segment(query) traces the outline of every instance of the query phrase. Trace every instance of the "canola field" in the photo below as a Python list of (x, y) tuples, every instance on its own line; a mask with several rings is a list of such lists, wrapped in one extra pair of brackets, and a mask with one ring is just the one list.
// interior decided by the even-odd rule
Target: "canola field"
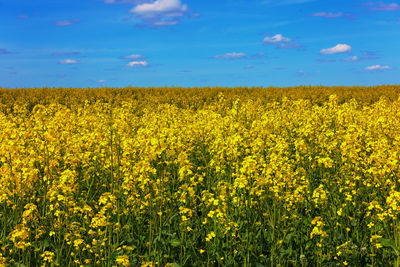
[(71, 88), (0, 89), (0, 266), (284, 266), (400, 266), (400, 86), (370, 87), (212, 88), (110, 88), (85, 89)]

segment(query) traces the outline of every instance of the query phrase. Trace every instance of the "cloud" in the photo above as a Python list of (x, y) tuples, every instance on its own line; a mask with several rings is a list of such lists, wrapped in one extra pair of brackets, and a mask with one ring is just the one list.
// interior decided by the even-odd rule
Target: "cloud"
[(123, 59), (130, 59), (128, 60), (137, 59), (142, 59), (146, 58), (142, 55), (138, 54), (132, 54), (130, 55), (129, 55), (121, 57)]
[(313, 17), (317, 17), (332, 18), (338, 18), (342, 16), (344, 14), (341, 12), (336, 13), (320, 12), (316, 12), (318, 13), (314, 13), (309, 16)]
[(374, 6), (370, 8), (369, 9), (369, 10), (376, 11), (399, 11), (400, 9), (400, 5), (396, 3), (392, 3), (388, 4), (381, 3), (378, 5)]
[(138, 14), (142, 16), (153, 16), (157, 15), (161, 13), (169, 14), (174, 13), (178, 13), (187, 11), (187, 5), (185, 5), (181, 4), (180, 0), (156, 0), (155, 2), (151, 3), (146, 3), (140, 4), (133, 8), (131, 10), (132, 13)]
[(60, 60), (59, 63), (60, 64), (64, 65), (69, 64), (78, 64), (79, 62), (75, 60), (70, 59), (66, 59), (64, 60)]
[(53, 22), (54, 25), (63, 27), (65, 26), (69, 26), (79, 22), (81, 21), (78, 19), (73, 19), (75, 20), (71, 20), (57, 21)]
[(268, 37), (268, 36), (263, 39), (264, 44), (271, 44), (282, 43), (289, 42), (293, 41), (289, 38), (285, 37), (281, 34), (277, 34), (271, 37)]
[(6, 49), (0, 48), (0, 55), (12, 54), (14, 53)]
[(50, 55), (55, 56), (68, 56), (75, 55), (79, 55), (82, 53), (78, 52), (54, 52)]
[(377, 59), (380, 57), (376, 56), (376, 53), (372, 51), (362, 51), (361, 54), (361, 56), (350, 56), (343, 59), (343, 61), (348, 62), (352, 62), (368, 60)]
[(98, 83), (105, 83), (107, 81), (102, 79), (101, 80), (97, 80)]
[(161, 20), (152, 22), (152, 24), (151, 25), (156, 27), (160, 27), (171, 26), (179, 24), (179, 20), (175, 19), (176, 20)]
[(347, 62), (353, 62), (358, 61), (361, 59), (357, 56), (351, 56), (353, 57), (349, 57), (342, 59)]
[(149, 65), (147, 61), (133, 61), (129, 62), (126, 66), (131, 67), (147, 67)]
[(330, 48), (322, 49), (320, 50), (320, 54), (333, 54), (346, 53), (351, 51), (351, 46), (346, 44), (340, 44), (340, 43), (335, 46)]
[(370, 71), (380, 71), (392, 69), (388, 66), (387, 65), (383, 66), (379, 65), (374, 65), (372, 66), (367, 66), (365, 69), (365, 70)]
[(179, 18), (183, 17), (188, 10), (187, 4), (182, 4), (180, 0), (157, 0), (150, 3), (145, 3), (139, 4), (130, 10), (130, 12), (136, 15), (146, 26), (155, 27), (162, 27), (171, 26), (179, 24)]
[(278, 49), (292, 49), (297, 48), (298, 51), (302, 51), (305, 50), (301, 44), (296, 43), (292, 43), (293, 40), (280, 34), (277, 34), (273, 36), (266, 36), (263, 40), (263, 44), (270, 45), (275, 45), (275, 48)]
[(231, 52), (233, 53), (228, 53), (214, 56), (214, 57), (211, 58), (216, 59), (239, 59), (246, 58), (247, 56), (246, 54), (241, 52), (237, 53), (238, 52)]

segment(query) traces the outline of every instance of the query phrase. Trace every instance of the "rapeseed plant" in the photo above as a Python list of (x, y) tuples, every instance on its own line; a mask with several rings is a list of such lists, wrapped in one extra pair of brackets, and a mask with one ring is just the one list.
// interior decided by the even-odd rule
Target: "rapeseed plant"
[(0, 90), (0, 265), (55, 266), (77, 265), (90, 266), (196, 266), (227, 265), (231, 266), (280, 265), (296, 266), (337, 264), (354, 266), (375, 265), (400, 265), (400, 237), (399, 233), (400, 193), (399, 167), (400, 157), (400, 86), (382, 86), (377, 88), (351, 87), (245, 88), (160, 88), (82, 89), (64, 88), (54, 89)]

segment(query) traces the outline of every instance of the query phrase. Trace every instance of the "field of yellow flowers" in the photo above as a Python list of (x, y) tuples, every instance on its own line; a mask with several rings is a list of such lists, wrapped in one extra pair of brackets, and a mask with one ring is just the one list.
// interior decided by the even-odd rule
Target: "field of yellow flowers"
[(119, 88), (76, 89), (72, 88), (0, 89), (0, 266), (286, 266), (400, 266), (400, 85), (373, 87), (211, 88)]

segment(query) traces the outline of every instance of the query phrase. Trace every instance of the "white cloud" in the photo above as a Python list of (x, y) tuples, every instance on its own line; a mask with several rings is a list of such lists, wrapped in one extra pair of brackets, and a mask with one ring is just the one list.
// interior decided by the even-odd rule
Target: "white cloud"
[(377, 6), (375, 6), (371, 8), (369, 8), (369, 10), (380, 11), (399, 11), (400, 9), (400, 5), (396, 3), (392, 3), (388, 4), (381, 3)]
[(340, 44), (340, 43), (335, 46), (330, 48), (322, 49), (320, 50), (320, 54), (331, 54), (346, 53), (351, 51), (351, 46), (346, 44)]
[(365, 68), (365, 70), (372, 71), (379, 71), (392, 69), (388, 66), (386, 64), (385, 66), (377, 65), (372, 65), (374, 66), (369, 66)]
[(144, 17), (151, 17), (156, 16), (163, 13), (173, 13), (180, 14), (183, 12), (187, 11), (187, 5), (183, 4), (182, 5), (180, 0), (156, 0), (155, 2), (151, 3), (146, 3), (140, 4), (133, 8), (132, 8), (130, 12), (137, 14)]
[(130, 55), (121, 57), (124, 59), (143, 59), (144, 57), (143, 55), (137, 54), (132, 54)]
[(59, 64), (77, 64), (78, 62), (78, 61), (70, 59), (64, 59), (66, 60), (61, 60), (60, 59)]
[(97, 82), (101, 83), (105, 83), (107, 81), (105, 80), (98, 80)]
[(334, 18), (338, 18), (342, 16), (344, 14), (341, 12), (336, 13), (322, 12), (319, 12), (309, 15), (313, 17), (317, 17)]
[(171, 26), (179, 24), (179, 21), (177, 20), (160, 20), (158, 21), (154, 21), (152, 24), (152, 26)]
[(245, 58), (247, 55), (245, 53), (239, 52), (241, 53), (233, 52), (232, 53), (228, 53), (214, 56), (213, 58), (216, 59), (236, 59)]
[(351, 56), (353, 57), (348, 57), (343, 60), (349, 62), (354, 61), (358, 61), (359, 59), (359, 57), (355, 56)]
[(181, 3), (181, 0), (157, 0), (150, 3), (142, 3), (137, 5), (129, 11), (135, 15), (142, 21), (144, 26), (155, 27), (164, 27), (171, 26), (179, 24), (179, 19), (185, 15), (188, 10), (188, 8), (186, 4)]
[(147, 67), (149, 65), (147, 61), (132, 61), (128, 63), (127, 66), (130, 67)]
[(277, 34), (271, 37), (268, 37), (268, 36), (263, 39), (263, 42), (266, 43), (280, 43), (289, 42), (293, 41), (289, 38), (285, 37), (281, 34)]

